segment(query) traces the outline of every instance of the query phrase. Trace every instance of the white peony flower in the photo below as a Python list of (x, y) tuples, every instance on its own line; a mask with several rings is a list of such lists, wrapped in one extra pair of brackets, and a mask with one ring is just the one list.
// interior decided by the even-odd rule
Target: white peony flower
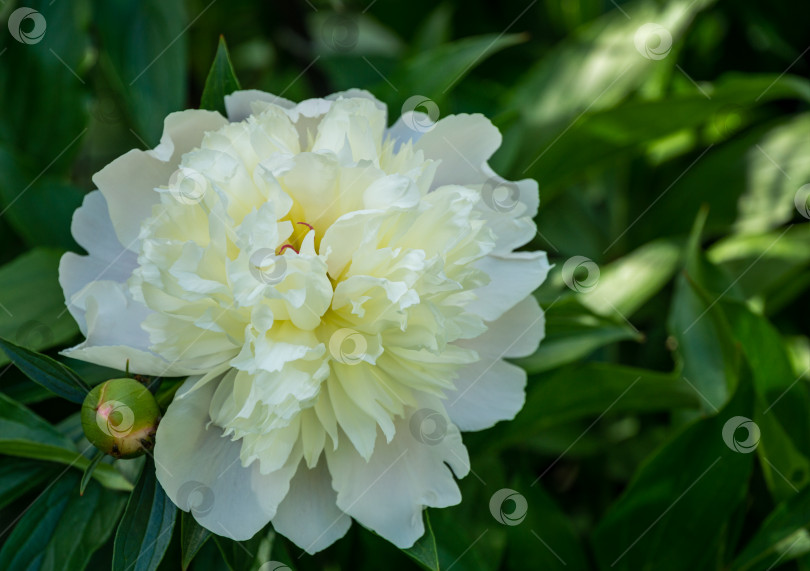
[(155, 451), (157, 477), (172, 500), (212, 532), (238, 540), (248, 539), (268, 523), (311, 554), (344, 536), (353, 518), (400, 547), (409, 547), (424, 533), (422, 509), (455, 505), (461, 500), (456, 481), (471, 469), (459, 431), (481, 430), (515, 415), (524, 403), (525, 371), (502, 359), (534, 353), (544, 331), (543, 314), (532, 294), (550, 269), (544, 252), (513, 252), (534, 237), (538, 194), (535, 181), (504, 182), (486, 164), (502, 140), (497, 129), (482, 115), (452, 115), (426, 127), (423, 115), (409, 113), (388, 129), (385, 106), (366, 92), (354, 90), (297, 104), (259, 91), (240, 91), (226, 98), (229, 120), (214, 112), (193, 109), (168, 116), (160, 145), (151, 151), (132, 150), (93, 177), (99, 190), (89, 194), (73, 218), (73, 234), (89, 255), (64, 254), (59, 276), (70, 309), (87, 340), (64, 354), (102, 365), (149, 375), (188, 376), (159, 425)]

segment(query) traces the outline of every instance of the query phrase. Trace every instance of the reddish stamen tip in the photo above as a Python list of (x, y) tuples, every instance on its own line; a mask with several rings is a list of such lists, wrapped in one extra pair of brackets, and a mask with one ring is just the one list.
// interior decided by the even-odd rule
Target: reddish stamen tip
[(281, 255), (287, 248), (291, 249), (297, 254), (299, 254), (299, 251), (295, 249), (292, 245), (288, 244), (284, 244), (280, 249), (277, 255)]
[(313, 226), (305, 222), (302, 222), (300, 221), (296, 223), (299, 224), (307, 226), (309, 229), (314, 231), (314, 230)]

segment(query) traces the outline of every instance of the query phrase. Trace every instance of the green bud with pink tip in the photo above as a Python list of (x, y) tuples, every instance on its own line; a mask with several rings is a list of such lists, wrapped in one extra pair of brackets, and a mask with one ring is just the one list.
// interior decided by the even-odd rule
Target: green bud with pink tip
[(84, 400), (81, 413), (82, 426), (87, 439), (101, 451), (116, 458), (122, 459), (138, 457), (153, 449), (156, 430), (160, 419), (160, 410), (156, 400), (149, 390), (137, 380), (129, 378), (119, 378), (106, 381), (95, 387)]

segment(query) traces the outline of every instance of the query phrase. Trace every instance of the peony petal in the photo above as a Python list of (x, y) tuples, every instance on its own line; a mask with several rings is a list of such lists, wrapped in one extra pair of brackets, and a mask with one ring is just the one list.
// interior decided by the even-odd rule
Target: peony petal
[(228, 119), (232, 122), (242, 121), (252, 114), (252, 104), (257, 101), (274, 104), (287, 109), (295, 108), (295, 103), (284, 98), (265, 92), (258, 90), (240, 90), (225, 96), (225, 106)]
[(351, 524), (351, 518), (336, 506), (337, 493), (332, 489), (331, 478), (323, 457), (315, 468), (309, 469), (303, 461), (291, 482), (289, 491), (279, 506), (272, 523), (275, 530), (289, 539), (309, 554), (313, 554), (324, 549), (345, 535)]
[(189, 374), (194, 372), (168, 362), (149, 351), (150, 342), (147, 333), (141, 327), (141, 323), (151, 312), (142, 304), (132, 299), (125, 284), (107, 280), (92, 282), (71, 298), (69, 308), (75, 305), (75, 311), (80, 311), (86, 319), (85, 330), (87, 339), (82, 343), (61, 353), (64, 355), (120, 370), (125, 370), (129, 361), (129, 371), (140, 374), (167, 376)]
[(487, 178), (482, 174), (482, 167), (500, 146), (502, 139), (500, 133), (485, 116), (478, 114), (471, 115), (461, 114), (446, 117), (438, 121), (433, 128), (420, 137), (413, 148), (424, 151), (426, 159), (441, 159), (433, 182), (434, 188), (449, 184), (461, 185), (470, 184), (479, 184)]
[(478, 261), (474, 265), (488, 274), (491, 280), (489, 284), (476, 290), (477, 299), (466, 306), (467, 310), (480, 316), (486, 321), (494, 321), (530, 294), (544, 282), (550, 268), (545, 252), (518, 252), (509, 254), (486, 256)]
[(528, 296), (496, 320), (487, 323), (488, 330), (476, 338), (462, 340), (455, 342), (459, 346), (477, 351), (482, 360), (487, 359), (514, 358), (526, 357), (533, 354), (536, 350), (545, 333), (545, 319), (544, 314), (537, 301), (533, 296)]
[(458, 504), (462, 498), (453, 476), (462, 477), (469, 472), (469, 459), (458, 429), (447, 419), (439, 399), (425, 399), (421, 410), (445, 419), (446, 434), (438, 441), (420, 441), (412, 430), (410, 421), (414, 416), (397, 419), (396, 435), (389, 444), (379, 432), (373, 454), (367, 463), (352, 446), (340, 446), (336, 451), (326, 448), (326, 457), (334, 488), (337, 492), (337, 506), (359, 522), (401, 548), (409, 548), (424, 532), (423, 507), (445, 507)]
[(483, 360), (464, 368), (460, 371), (455, 390), (446, 391), (447, 398), (445, 405), (450, 419), (463, 431), (474, 431), (492, 427), (497, 421), (510, 420), (521, 410), (525, 401), (525, 390), (527, 375), (523, 369), (500, 359), (495, 360)]
[(137, 244), (141, 222), (152, 215), (152, 206), (159, 201), (159, 194), (153, 190), (157, 187), (167, 185), (172, 174), (178, 166), (181, 156), (199, 145), (205, 133), (223, 127), (227, 122), (219, 113), (201, 110), (188, 110), (171, 114), (165, 119), (163, 136), (159, 145), (152, 151), (132, 150), (112, 162), (93, 176), (93, 181), (105, 197), (113, 227), (120, 243), (127, 249), (138, 252)]
[(240, 461), (241, 442), (223, 438), (221, 429), (209, 422), (208, 408), (217, 383), (209, 383), (187, 394), (188, 390), (198, 378), (189, 378), (179, 390), (161, 421), (156, 435), (155, 460), (157, 477), (169, 497), (180, 509), (191, 512), (199, 524), (215, 533), (238, 541), (247, 540), (264, 527), (276, 513), (277, 507), (288, 491), (291, 478), (300, 460), (300, 455), (290, 457), (290, 461), (280, 470), (264, 475), (259, 472), (258, 461), (244, 468)]

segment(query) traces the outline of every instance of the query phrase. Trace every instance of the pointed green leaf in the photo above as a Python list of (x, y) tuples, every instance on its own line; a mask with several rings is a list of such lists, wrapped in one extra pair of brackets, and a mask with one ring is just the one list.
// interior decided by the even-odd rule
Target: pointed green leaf
[(32, 380), (59, 396), (77, 404), (81, 404), (88, 393), (89, 389), (77, 374), (68, 367), (46, 356), (19, 346), (5, 339), (0, 338), (0, 347), (18, 368)]
[(196, 521), (191, 513), (183, 511), (180, 513), (181, 525), (181, 540), (182, 566), (183, 570), (187, 569), (191, 562), (212, 534), (209, 530), (199, 525)]
[(408, 555), (429, 571), (439, 571), (439, 562), (436, 541), (430, 521), (429, 513), (426, 509), (424, 513), (425, 532), (421, 538), (410, 548), (402, 550)]
[(240, 89), (240, 85), (233, 68), (224, 37), (221, 36), (215, 57), (206, 80), (204, 89), (202, 94), (200, 108), (217, 111), (226, 116), (224, 100), (225, 96)]

